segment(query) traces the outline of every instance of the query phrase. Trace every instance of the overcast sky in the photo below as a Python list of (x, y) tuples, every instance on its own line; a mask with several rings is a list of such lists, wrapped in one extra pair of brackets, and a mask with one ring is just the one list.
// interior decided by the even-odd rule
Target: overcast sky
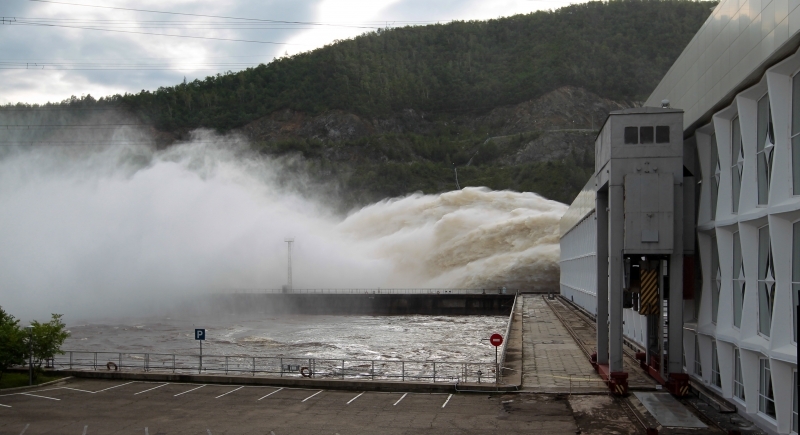
[[(20, 102), (43, 103), (88, 94), (97, 97), (173, 85), (185, 79), (190, 81), (230, 70), (235, 71), (271, 61), (274, 57), (311, 50), (339, 39), (347, 39), (380, 27), (476, 19), (487, 19), (561, 7), (579, 0), (177, 0), (56, 0), (49, 2), (22, 0), (1, 0), (0, 6), (0, 54), (0, 104)], [(133, 9), (167, 12), (171, 14), (126, 10)]]

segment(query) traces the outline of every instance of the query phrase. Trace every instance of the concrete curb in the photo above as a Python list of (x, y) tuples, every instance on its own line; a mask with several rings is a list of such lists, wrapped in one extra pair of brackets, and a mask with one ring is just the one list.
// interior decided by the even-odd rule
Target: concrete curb
[[(366, 391), (404, 392), (451, 393), (456, 392), (455, 384), (445, 383), (397, 382), (393, 381), (366, 381), (304, 378), (285, 378), (218, 375), (204, 375), (159, 373), (87, 371), (67, 370), (61, 370), (52, 372), (76, 378), (145, 381), (235, 385), (291, 387)], [(459, 384), (459, 389), (481, 392), (496, 392), (516, 391), (520, 386), (504, 384), (496, 387), (492, 384), (485, 384), (470, 383), (468, 384)]]
[(34, 389), (46, 386), (54, 385), (55, 384), (65, 382), (74, 377), (70, 376), (67, 376), (64, 378), (55, 380), (44, 383), (31, 386), (16, 387), (4, 389), (0, 389), (0, 393), (19, 391), (30, 389)]

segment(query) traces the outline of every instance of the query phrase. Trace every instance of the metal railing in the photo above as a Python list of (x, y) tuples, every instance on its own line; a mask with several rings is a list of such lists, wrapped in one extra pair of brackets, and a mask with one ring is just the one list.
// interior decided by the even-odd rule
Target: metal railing
[(278, 294), (282, 293), (301, 294), (507, 294), (511, 295), (516, 293), (520, 289), (512, 289), (486, 288), (482, 289), (468, 288), (370, 288), (342, 288), (320, 289), (294, 289), (286, 291), (282, 289), (238, 289), (234, 288), (226, 291), (213, 293), (218, 294)]
[[(502, 345), (503, 346), (499, 363), (499, 367), (503, 369), (505, 368), (505, 363), (507, 348), (509, 343), (510, 333), (515, 313), (516, 304), (519, 298), (518, 292), (515, 296), (514, 301), (512, 305), (504, 337), (504, 341)], [(502, 380), (503, 370), (499, 370), (499, 376)]]
[(168, 373), (231, 374), (259, 376), (302, 377), (333, 379), (382, 380), (428, 382), (463, 382), (495, 383), (495, 362), (458, 362), (436, 361), (336, 359), (267, 356), (176, 354), (79, 351), (66, 351), (52, 360), (55, 369), (113, 370), (120, 371)]

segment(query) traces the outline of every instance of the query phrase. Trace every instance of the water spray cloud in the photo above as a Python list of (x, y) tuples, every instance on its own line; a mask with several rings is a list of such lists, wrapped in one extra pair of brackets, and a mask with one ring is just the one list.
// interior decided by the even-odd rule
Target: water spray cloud
[(93, 147), (36, 147), (6, 151), (0, 155), (0, 288), (0, 305), (19, 316), (32, 317), (60, 311), (70, 316), (105, 316), (127, 314), (151, 314), (173, 298), (234, 289), (278, 288), (286, 282), (285, 236), (294, 236), (294, 288), (450, 287), (551, 286), (557, 283), (558, 236), (557, 223), (567, 206), (529, 193), (499, 192), (473, 188), (436, 195), (415, 194), (366, 206), (343, 219), (313, 199), (298, 194), (292, 183), (305, 183), (301, 174), (287, 173), (285, 160), (254, 156), (242, 139), (198, 131), (189, 142), (160, 151), (145, 145)]

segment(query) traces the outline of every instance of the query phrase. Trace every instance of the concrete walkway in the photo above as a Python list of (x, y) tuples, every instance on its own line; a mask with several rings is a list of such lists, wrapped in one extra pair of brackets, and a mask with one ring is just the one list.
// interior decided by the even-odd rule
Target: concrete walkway
[(524, 295), (522, 299), (523, 327), (523, 377), (522, 382), (523, 390), (539, 392), (607, 392), (605, 385), (595, 372), (585, 355), (547, 304), (541, 295)]

